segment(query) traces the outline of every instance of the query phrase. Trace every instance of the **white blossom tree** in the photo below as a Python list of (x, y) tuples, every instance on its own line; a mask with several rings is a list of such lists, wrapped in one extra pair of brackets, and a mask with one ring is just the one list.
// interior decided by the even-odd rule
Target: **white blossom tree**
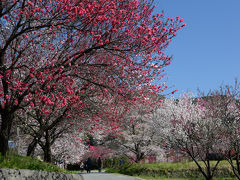
[(80, 138), (76, 137), (71, 133), (66, 133), (60, 138), (58, 138), (52, 146), (51, 148), (52, 152), (52, 154), (55, 160), (61, 161), (61, 160), (68, 164), (75, 164), (81, 162), (82, 159), (85, 153), (89, 151), (88, 149), (89, 148), (85, 146), (83, 142)]
[(221, 138), (225, 143), (225, 147), (223, 153), (230, 164), (235, 175), (240, 180), (240, 126), (239, 122), (240, 120), (240, 83), (236, 80), (234, 86), (227, 85), (223, 86), (216, 90), (209, 93), (205, 98), (201, 100), (202, 105), (204, 106), (212, 112), (212, 116), (221, 120), (224, 130), (223, 129), (224, 134)]
[[(189, 156), (196, 164), (199, 170), (206, 179), (212, 179), (216, 170), (217, 166), (221, 160), (219, 157), (215, 165), (210, 164), (210, 155), (213, 153), (217, 153), (222, 152), (223, 142), (221, 136), (221, 131), (222, 127), (221, 120), (217, 118), (213, 118), (208, 110), (203, 106), (199, 105), (197, 101), (186, 93), (181, 98), (177, 100), (171, 99), (165, 99), (163, 103), (162, 102), (162, 107), (156, 110), (155, 115), (153, 126), (160, 138), (160, 141), (168, 148), (180, 151), (185, 154)], [(199, 160), (203, 162), (203, 164), (199, 163)]]
[(162, 152), (160, 148), (156, 143), (156, 135), (151, 126), (152, 122), (152, 113), (154, 109), (158, 106), (160, 97), (153, 93), (144, 94), (145, 99), (143, 100), (138, 99), (131, 104), (128, 109), (123, 118), (125, 119), (122, 124), (122, 132), (121, 136), (117, 139), (115, 139), (115, 143), (118, 147), (118, 150), (128, 157), (131, 160), (137, 163), (146, 158), (153, 155), (156, 156)]

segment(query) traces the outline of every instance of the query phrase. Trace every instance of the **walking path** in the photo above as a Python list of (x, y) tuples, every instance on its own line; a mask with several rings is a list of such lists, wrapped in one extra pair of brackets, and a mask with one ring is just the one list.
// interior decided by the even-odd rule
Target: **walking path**
[(85, 180), (139, 180), (139, 178), (136, 178), (128, 176), (113, 174), (102, 172), (100, 173), (96, 171), (91, 171), (91, 173), (79, 173), (83, 178)]

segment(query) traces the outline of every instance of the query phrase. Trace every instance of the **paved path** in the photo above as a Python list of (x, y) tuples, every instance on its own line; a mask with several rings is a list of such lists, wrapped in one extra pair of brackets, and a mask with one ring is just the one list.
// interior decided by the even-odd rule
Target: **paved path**
[(93, 172), (86, 174), (88, 173), (80, 173), (84, 180), (136, 180), (139, 178), (136, 178), (128, 176), (113, 174), (103, 172), (99, 173), (96, 171), (91, 171)]

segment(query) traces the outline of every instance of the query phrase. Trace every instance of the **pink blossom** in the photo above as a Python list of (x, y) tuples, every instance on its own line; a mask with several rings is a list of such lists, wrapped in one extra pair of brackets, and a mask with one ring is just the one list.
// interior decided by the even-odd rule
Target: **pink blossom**
[(96, 40), (100, 40), (101, 36), (102, 35), (94, 35), (94, 37)]
[(28, 4), (33, 6), (33, 3), (30, 1), (27, 2)]
[(30, 102), (30, 104), (33, 108), (34, 107), (34, 103), (32, 102)]

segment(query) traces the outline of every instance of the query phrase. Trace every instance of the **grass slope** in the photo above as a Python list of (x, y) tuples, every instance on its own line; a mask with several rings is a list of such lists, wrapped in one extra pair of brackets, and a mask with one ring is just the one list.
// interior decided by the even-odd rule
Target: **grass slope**
[(40, 170), (44, 171), (57, 172), (64, 172), (64, 170), (55, 165), (49, 163), (43, 162), (37, 159), (30, 157), (21, 156), (16, 154), (10, 153), (12, 154), (7, 154), (6, 158), (0, 155), (0, 168), (20, 169)]
[[(134, 164), (129, 167), (121, 166), (123, 167), (118, 167), (107, 169), (107, 172), (111, 172), (135, 176), (145, 179), (170, 179), (175, 179), (179, 180), (184, 179), (204, 179), (198, 169), (194, 162), (175, 162), (177, 163), (169, 162), (160, 162), (162, 163), (142, 164)], [(226, 161), (221, 161), (217, 169), (216, 176), (217, 179), (234, 179), (234, 175), (228, 162)], [(214, 164), (217, 162), (213, 161), (210, 163)], [(202, 163), (201, 161), (200, 164)]]

